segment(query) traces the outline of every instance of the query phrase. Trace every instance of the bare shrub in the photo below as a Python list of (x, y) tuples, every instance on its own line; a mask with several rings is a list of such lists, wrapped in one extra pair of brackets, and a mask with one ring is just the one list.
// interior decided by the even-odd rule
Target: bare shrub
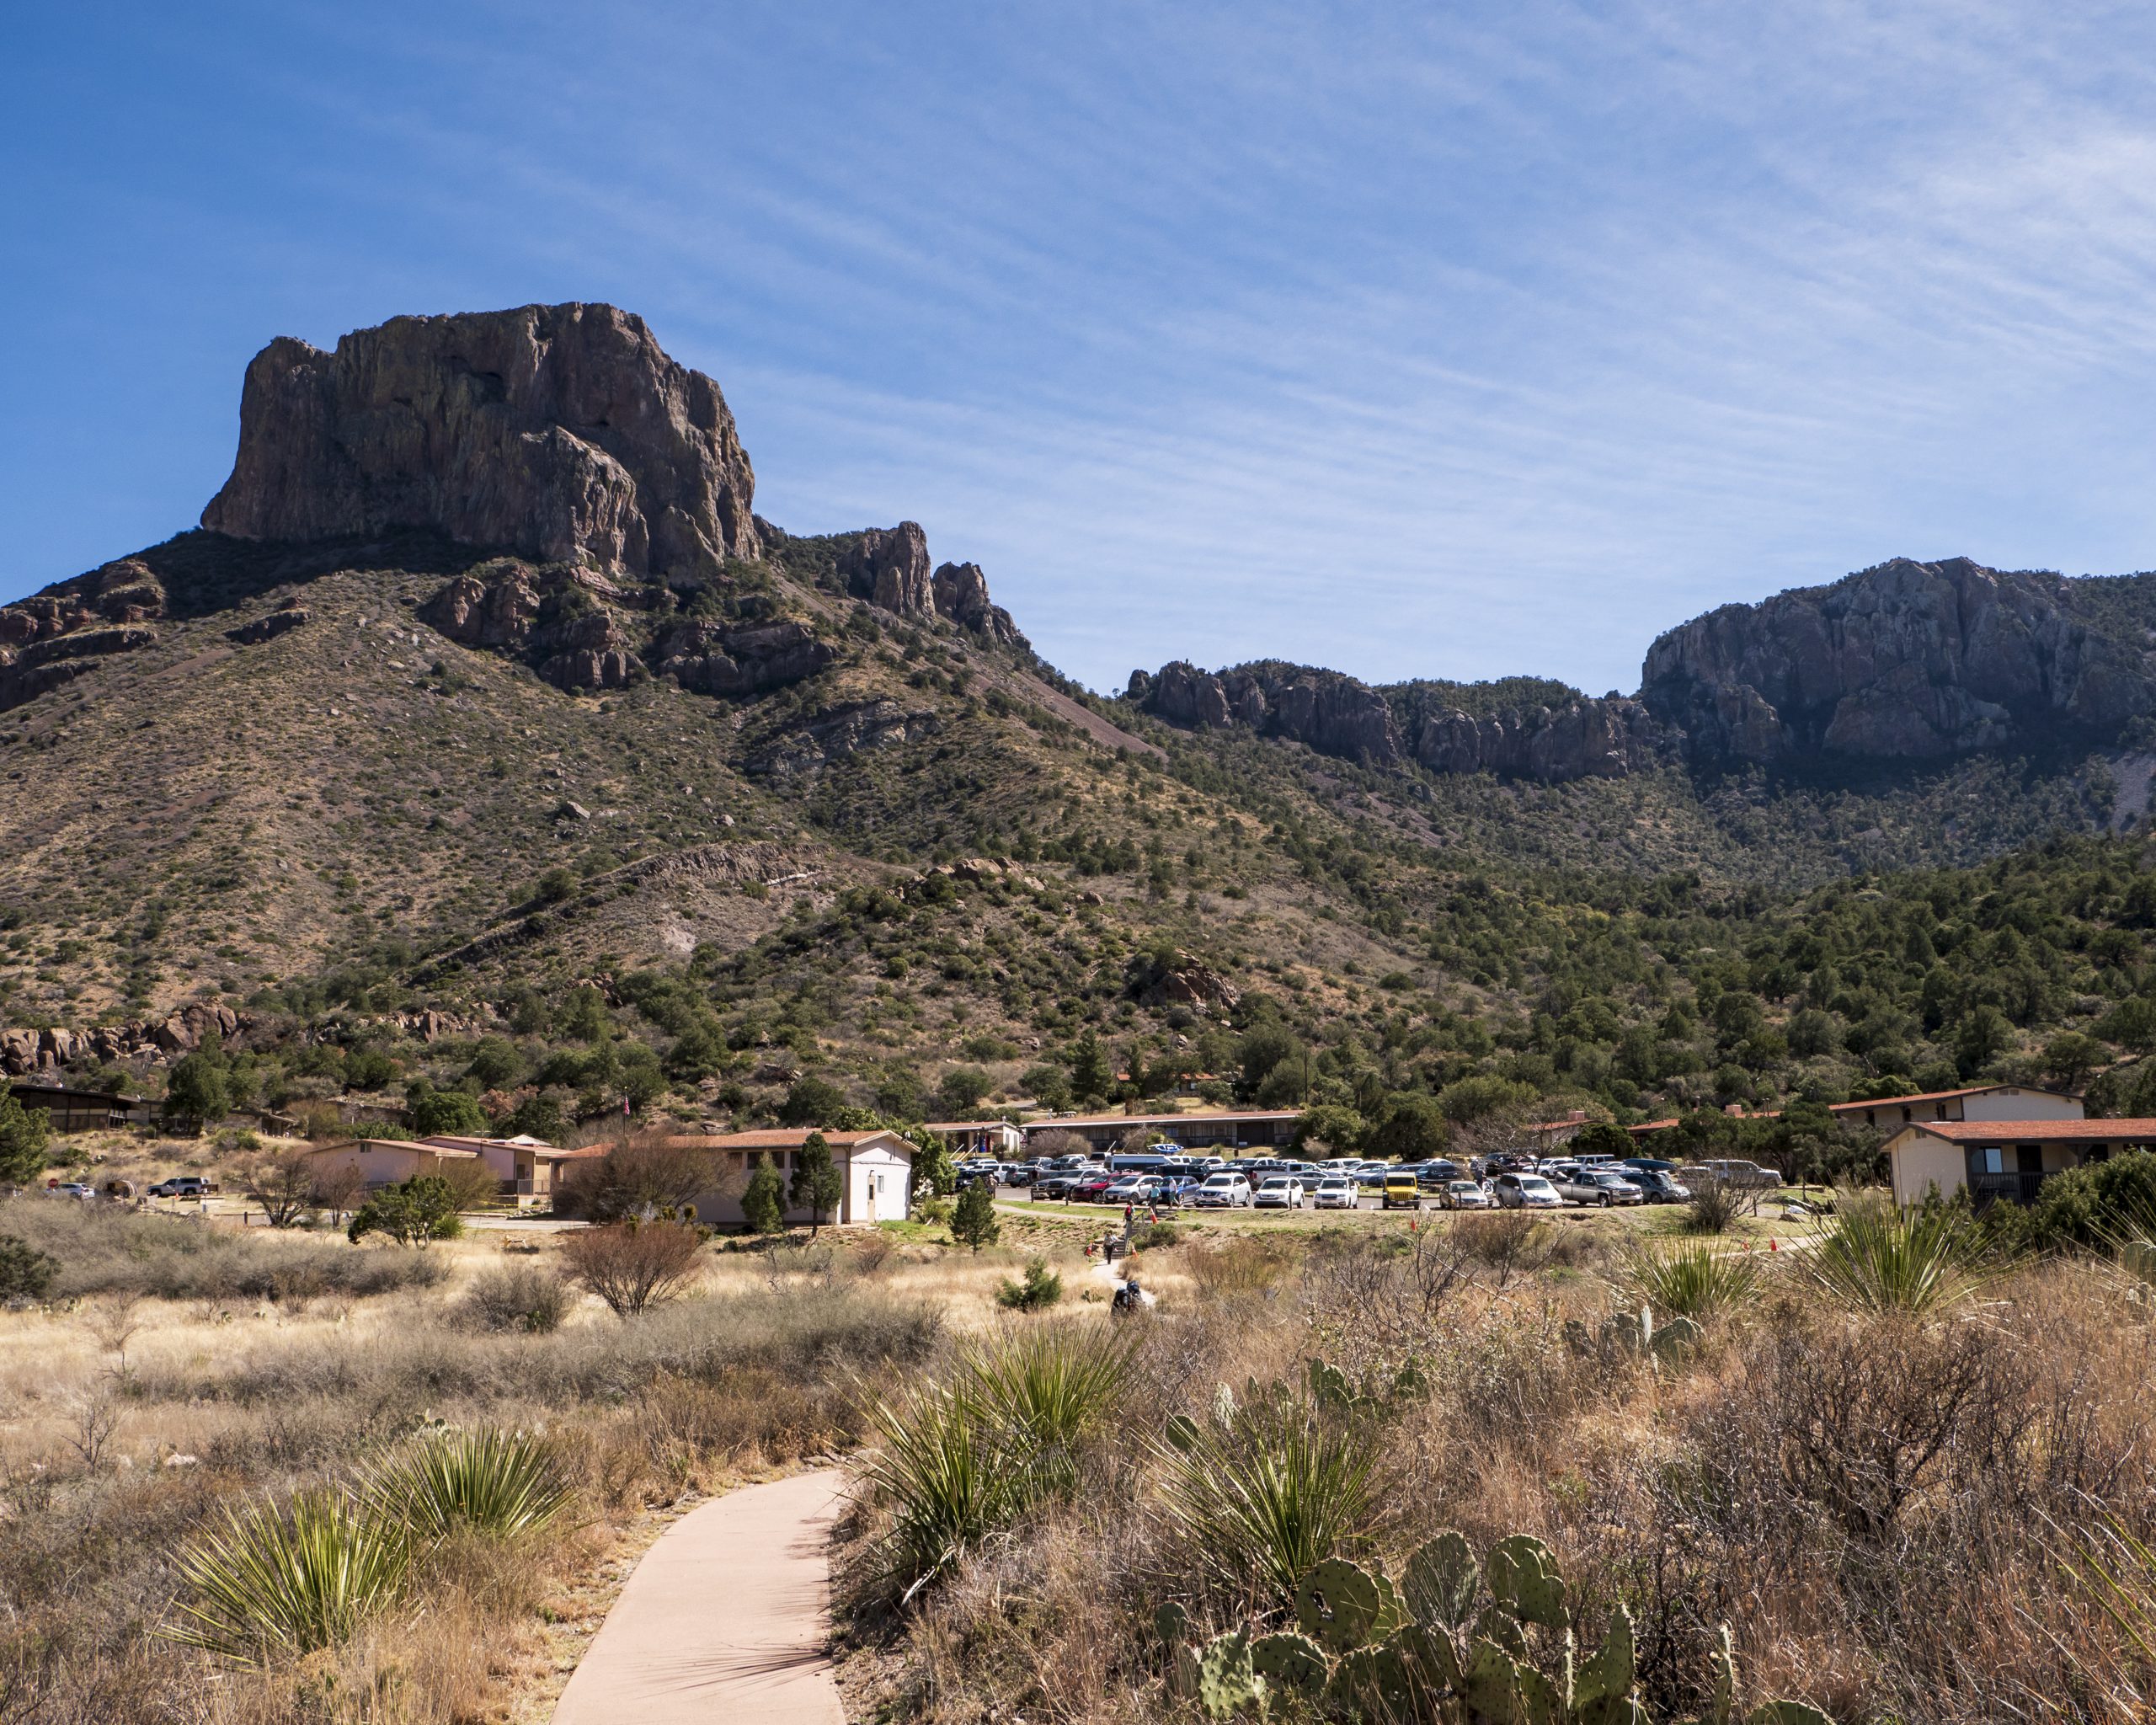
[(533, 1265), (518, 1264), (485, 1271), (475, 1278), (466, 1300), (466, 1311), (482, 1327), (498, 1332), (515, 1331), (548, 1334), (558, 1328), (569, 1306), (569, 1293), (559, 1278)]
[(1293, 1252), (1285, 1243), (1259, 1236), (1243, 1236), (1204, 1250), (1191, 1250), (1187, 1261), (1187, 1272), (1202, 1295), (1210, 1298), (1263, 1293), (1274, 1290), (1293, 1267)]
[(711, 1153), (675, 1144), (662, 1133), (634, 1135), (615, 1145), (606, 1156), (574, 1162), (555, 1194), (556, 1212), (603, 1223), (679, 1213), (702, 1194), (728, 1185)]
[(1492, 1273), (1494, 1288), (1502, 1292), (1517, 1279), (1545, 1266), (1556, 1247), (1558, 1231), (1525, 1209), (1460, 1215), (1453, 1222), (1450, 1232), (1460, 1252)]
[(284, 1230), (299, 1226), (318, 1208), (316, 1163), (305, 1149), (295, 1146), (266, 1152), (252, 1159), (241, 1171), (241, 1182), (247, 1198), (262, 1207), (271, 1227)]
[(460, 1213), (485, 1206), (500, 1195), (501, 1178), (480, 1157), (443, 1157), (439, 1158), (433, 1172), (448, 1187), (454, 1209)]
[(618, 1316), (634, 1316), (678, 1294), (694, 1274), (703, 1243), (695, 1230), (670, 1222), (639, 1223), (632, 1220), (574, 1232), (564, 1240), (563, 1252), (569, 1275), (583, 1287), (599, 1296)]
[(1689, 1201), (1684, 1209), (1684, 1225), (1688, 1231), (1709, 1235), (1726, 1234), (1733, 1226), (1743, 1210), (1743, 1195), (1737, 1188), (1709, 1174), (1697, 1177)]

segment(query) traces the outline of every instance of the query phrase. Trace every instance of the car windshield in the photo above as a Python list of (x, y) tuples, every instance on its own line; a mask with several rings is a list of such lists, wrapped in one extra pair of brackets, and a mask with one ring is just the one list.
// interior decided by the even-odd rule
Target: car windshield
[(1235, 1183), (1240, 1177), (1230, 1175), (1214, 1175), (1209, 1178), (1204, 1183), (1209, 1186), (1224, 1186)]
[(1551, 1189), (1548, 1182), (1538, 1177), (1529, 1176), (1521, 1178), (1520, 1184), (1524, 1189), (1545, 1191)]

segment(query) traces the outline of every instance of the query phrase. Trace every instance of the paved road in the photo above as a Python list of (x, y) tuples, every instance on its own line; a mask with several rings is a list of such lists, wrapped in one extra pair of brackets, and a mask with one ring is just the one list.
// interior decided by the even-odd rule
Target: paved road
[(830, 1470), (739, 1489), (694, 1510), (663, 1535), (640, 1562), (560, 1698), (554, 1725), (846, 1725), (828, 1656), (826, 1535), (842, 1489), (840, 1472)]

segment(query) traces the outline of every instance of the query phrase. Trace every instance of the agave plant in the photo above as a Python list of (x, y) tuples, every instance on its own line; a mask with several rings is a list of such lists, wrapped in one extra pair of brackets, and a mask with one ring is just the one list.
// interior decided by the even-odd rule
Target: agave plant
[(364, 1487), (365, 1499), (376, 1515), (419, 1541), (434, 1541), (462, 1529), (498, 1538), (516, 1538), (542, 1530), (568, 1512), (574, 1497), (553, 1447), (540, 1437), (521, 1432), (480, 1429), (442, 1431), (426, 1435), (368, 1477)]
[(1747, 1254), (1725, 1251), (1702, 1242), (1658, 1248), (1643, 1242), (1635, 1242), (1623, 1253), (1619, 1271), (1620, 1283), (1629, 1294), (1664, 1315), (1704, 1320), (1751, 1302), (1758, 1294), (1762, 1277), (1756, 1258)]
[(1977, 1294), (1993, 1274), (1982, 1239), (1967, 1213), (1940, 1205), (1905, 1211), (1884, 1194), (1845, 1194), (1836, 1204), (1836, 1226), (1805, 1258), (1809, 1274), (1833, 1298), (1860, 1312), (1924, 1316), (1948, 1309)]
[(199, 1538), (181, 1552), (177, 1566), (186, 1594), (178, 1607), (179, 1621), (164, 1632), (173, 1638), (239, 1662), (259, 1665), (275, 1657), (307, 1653), (340, 1642), (399, 1596), (410, 1569), (414, 1547), (402, 1529), (341, 1493), (314, 1493), (296, 1496), (284, 1511), (268, 1503), (228, 1511), (224, 1527)]

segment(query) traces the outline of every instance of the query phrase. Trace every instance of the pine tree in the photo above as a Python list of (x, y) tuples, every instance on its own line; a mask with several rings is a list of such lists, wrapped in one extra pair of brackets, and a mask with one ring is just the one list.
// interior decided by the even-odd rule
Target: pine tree
[(826, 1213), (835, 1210), (843, 1193), (842, 1179), (832, 1162), (827, 1141), (820, 1132), (810, 1132), (796, 1156), (788, 1194), (792, 1206), (809, 1210), (813, 1239)]
[(967, 1185), (960, 1194), (950, 1225), (954, 1240), (969, 1246), (975, 1253), (985, 1245), (995, 1243), (1001, 1229), (995, 1215), (990, 1188), (986, 1182), (977, 1180)]
[(741, 1200), (745, 1223), (753, 1233), (766, 1235), (776, 1234), (783, 1230), (784, 1183), (775, 1164), (760, 1158), (750, 1172)]
[(0, 1183), (26, 1186), (33, 1183), (47, 1166), (51, 1117), (45, 1110), (27, 1111), (5, 1084), (0, 1084)]
[(1096, 1034), (1089, 1029), (1075, 1044), (1070, 1058), (1071, 1089), (1075, 1097), (1082, 1102), (1098, 1102), (1107, 1099), (1113, 1080), (1107, 1058)]

